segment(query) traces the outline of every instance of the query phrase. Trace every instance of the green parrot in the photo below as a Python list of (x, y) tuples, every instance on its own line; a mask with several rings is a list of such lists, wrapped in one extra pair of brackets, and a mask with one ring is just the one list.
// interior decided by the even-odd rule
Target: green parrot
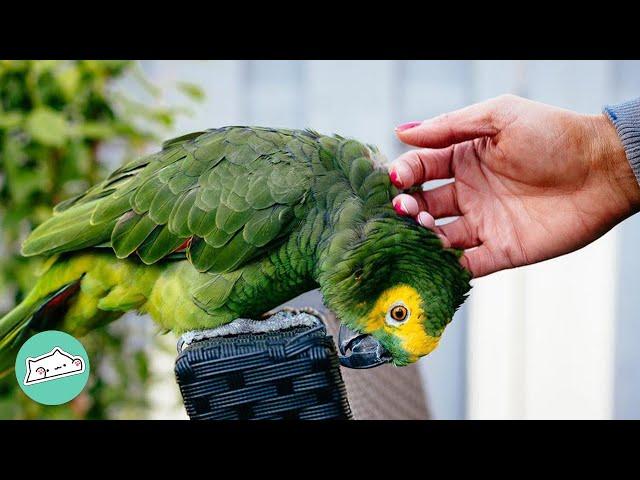
[(149, 314), (163, 330), (177, 332), (215, 328), (239, 318), (259, 318), (261, 314), (305, 291), (320, 287), (326, 306), (335, 312), (344, 327), (340, 334), (341, 363), (354, 368), (368, 368), (388, 361), (403, 367), (435, 349), (445, 328), (469, 291), (470, 274), (459, 264), (459, 251), (443, 248), (438, 236), (409, 219), (398, 216), (390, 203), (396, 193), (375, 147), (336, 135), (327, 137), (313, 131), (231, 126), (186, 135), (163, 143), (162, 150), (117, 168), (107, 179), (80, 195), (56, 205), (52, 217), (32, 231), (21, 248), (24, 256), (50, 256), (32, 290), (16, 308), (0, 319), (0, 371), (11, 371), (17, 350), (27, 337), (41, 330), (58, 329), (79, 337), (112, 321), (131, 310)]

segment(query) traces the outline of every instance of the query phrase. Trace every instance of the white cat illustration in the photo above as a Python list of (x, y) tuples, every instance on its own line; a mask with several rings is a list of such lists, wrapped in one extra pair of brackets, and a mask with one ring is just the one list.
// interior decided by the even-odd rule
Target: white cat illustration
[(82, 357), (69, 354), (59, 347), (54, 347), (52, 351), (35, 358), (28, 357), (26, 360), (27, 371), (23, 384), (28, 385), (44, 382), (82, 373), (85, 369), (85, 363)]

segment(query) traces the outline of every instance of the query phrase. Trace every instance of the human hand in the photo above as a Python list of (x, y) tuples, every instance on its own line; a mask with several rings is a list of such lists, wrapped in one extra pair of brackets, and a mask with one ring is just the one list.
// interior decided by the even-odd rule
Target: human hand
[[(640, 210), (640, 188), (628, 162), (621, 142), (613, 125), (604, 115), (584, 115), (510, 95), (506, 95), (422, 122), (413, 122), (396, 127), (396, 134), (402, 142), (422, 148), (406, 152), (390, 164), (389, 171), (392, 182), (400, 189), (407, 189), (433, 179), (456, 179), (451, 183), (426, 191), (400, 194), (392, 200), (399, 214), (413, 216), (420, 224), (437, 232), (445, 245), (466, 250), (460, 261), (476, 278), (504, 269), (540, 262), (578, 249), (592, 242), (628, 216)], [(435, 219), (453, 216), (459, 217), (446, 225), (435, 226)]]

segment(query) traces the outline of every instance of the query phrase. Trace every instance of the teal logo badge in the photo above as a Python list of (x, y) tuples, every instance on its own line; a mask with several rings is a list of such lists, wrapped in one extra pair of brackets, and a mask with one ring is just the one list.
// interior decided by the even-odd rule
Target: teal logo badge
[(87, 382), (89, 374), (89, 360), (86, 351), (81, 343), (70, 335), (60, 331), (51, 330), (39, 333), (28, 339), (22, 346), (16, 358), (15, 371), (18, 383), (27, 396), (39, 403), (47, 405), (58, 405), (68, 402), (77, 396), (83, 389)]

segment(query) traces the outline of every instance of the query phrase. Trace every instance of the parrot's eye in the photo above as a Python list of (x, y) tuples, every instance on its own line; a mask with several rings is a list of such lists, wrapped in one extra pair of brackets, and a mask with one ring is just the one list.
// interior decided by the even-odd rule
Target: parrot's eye
[(395, 306), (391, 311), (391, 315), (394, 320), (399, 321), (404, 321), (408, 313), (406, 307), (402, 306)]
[(410, 316), (410, 311), (403, 303), (399, 303), (392, 306), (387, 313), (386, 318), (388, 324), (395, 325), (406, 322)]

